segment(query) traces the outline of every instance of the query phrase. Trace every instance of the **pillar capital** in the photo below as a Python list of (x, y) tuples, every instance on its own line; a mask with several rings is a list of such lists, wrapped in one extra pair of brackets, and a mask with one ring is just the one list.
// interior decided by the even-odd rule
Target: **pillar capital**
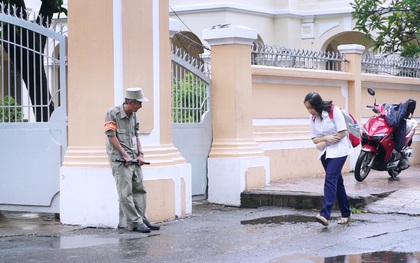
[(339, 45), (337, 48), (340, 53), (345, 54), (354, 53), (359, 54), (363, 54), (364, 50), (365, 52), (365, 48), (363, 45), (353, 44), (347, 44), (345, 45)]
[(207, 41), (211, 46), (224, 45), (232, 44), (247, 45), (251, 45), (257, 38), (257, 31), (253, 29), (238, 25), (225, 24), (221, 25), (217, 25), (212, 27), (208, 29), (203, 30), (203, 39)]

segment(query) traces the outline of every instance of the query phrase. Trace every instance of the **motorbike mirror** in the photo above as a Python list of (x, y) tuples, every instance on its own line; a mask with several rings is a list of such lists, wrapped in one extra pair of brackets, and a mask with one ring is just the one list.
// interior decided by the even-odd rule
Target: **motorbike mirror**
[(375, 92), (372, 88), (368, 88), (368, 92), (371, 96), (375, 96)]

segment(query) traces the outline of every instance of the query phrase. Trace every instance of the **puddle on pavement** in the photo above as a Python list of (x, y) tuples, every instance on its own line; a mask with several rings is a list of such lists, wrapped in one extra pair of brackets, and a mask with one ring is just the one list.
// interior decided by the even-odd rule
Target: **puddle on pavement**
[(315, 222), (315, 220), (313, 216), (298, 215), (283, 215), (279, 216), (276, 216), (266, 217), (249, 220), (241, 221), (241, 224), (246, 225), (251, 224), (249, 225), (266, 224), (295, 224), (302, 223)]
[(23, 236), (11, 237), (7, 238), (7, 242), (1, 243), (1, 249), (9, 248), (14, 247), (37, 248), (44, 249), (42, 248), (74, 249), (91, 247), (107, 245), (113, 245), (121, 243), (119, 238), (113, 238), (105, 237), (97, 235), (78, 235), (76, 236), (63, 236), (59, 237), (47, 236)]
[[(284, 256), (272, 259), (268, 262), (273, 263), (343, 263), (347, 262), (374, 263), (380, 263), (384, 262), (389, 263), (398, 263), (402, 262), (409, 263), (415, 263), (420, 262), (420, 252), (403, 252), (382, 251), (378, 252), (373, 252), (357, 254), (332, 256), (333, 257), (317, 257), (299, 254)], [(97, 246), (106, 245), (118, 245), (119, 249), (138, 253), (138, 247), (137, 247), (134, 239), (105, 238), (100, 236), (90, 236), (49, 237), (41, 237), (36, 240), (26, 240), (23, 238), (8, 242), (11, 243), (16, 242), (28, 249), (36, 247), (48, 249), (52, 248), (65, 249), (73, 249)]]
[(0, 228), (7, 229), (7, 228), (14, 229), (21, 229), (27, 231), (38, 231), (43, 230), (50, 229), (61, 226), (60, 219), (59, 221), (59, 216), (53, 213), (36, 213), (18, 212), (0, 211)]
[(302, 255), (292, 255), (271, 260), (270, 263), (281, 263), (285, 262), (290, 263), (309, 263), (314, 262), (333, 263), (355, 262), (366, 263), (380, 263), (384, 262), (391, 263), (403, 262), (410, 263), (415, 263), (419, 262), (420, 258), (420, 252), (403, 252), (383, 251), (378, 252), (374, 252), (358, 254), (346, 255), (342, 255), (330, 257), (313, 257)]
[(118, 244), (121, 240), (117, 238), (108, 238), (96, 236), (85, 236), (81, 235), (83, 236), (64, 236), (60, 237), (59, 248), (64, 249), (75, 248), (79, 248), (96, 246), (114, 244)]
[(13, 225), (26, 224), (43, 224), (60, 223), (60, 221), (58, 215), (51, 213), (37, 213), (15, 212), (8, 212), (0, 211), (0, 223), (3, 225), (9, 224)]
[(33, 212), (35, 213), (25, 212), (20, 212), (0, 211), (0, 221), (14, 220), (25, 221), (29, 220), (42, 221), (49, 221), (47, 222), (55, 221), (59, 221), (58, 217), (59, 216), (53, 213), (39, 213)]

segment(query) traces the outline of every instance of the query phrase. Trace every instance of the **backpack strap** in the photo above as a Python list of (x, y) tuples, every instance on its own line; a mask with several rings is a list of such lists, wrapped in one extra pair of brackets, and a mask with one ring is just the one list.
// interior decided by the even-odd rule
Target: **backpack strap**
[(329, 118), (332, 119), (333, 119), (333, 113), (335, 106), (332, 104), (331, 103), (331, 108), (329, 114)]

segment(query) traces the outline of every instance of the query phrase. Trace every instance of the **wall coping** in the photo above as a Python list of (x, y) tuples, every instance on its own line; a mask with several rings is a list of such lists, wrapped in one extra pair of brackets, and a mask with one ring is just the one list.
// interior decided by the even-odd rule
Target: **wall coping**
[(257, 31), (253, 29), (238, 25), (224, 24), (226, 25), (221, 25), (213, 26), (212, 28), (203, 30), (203, 39), (207, 41), (211, 46), (224, 45), (232, 44), (247, 45), (251, 45), (257, 38)]
[(340, 53), (345, 54), (352, 53), (361, 54), (365, 51), (365, 47), (363, 45), (355, 44), (347, 44), (345, 45), (339, 45), (337, 48)]
[(176, 33), (180, 32), (180, 22), (177, 20), (170, 18), (169, 19), (169, 34), (171, 39), (173, 38)]

